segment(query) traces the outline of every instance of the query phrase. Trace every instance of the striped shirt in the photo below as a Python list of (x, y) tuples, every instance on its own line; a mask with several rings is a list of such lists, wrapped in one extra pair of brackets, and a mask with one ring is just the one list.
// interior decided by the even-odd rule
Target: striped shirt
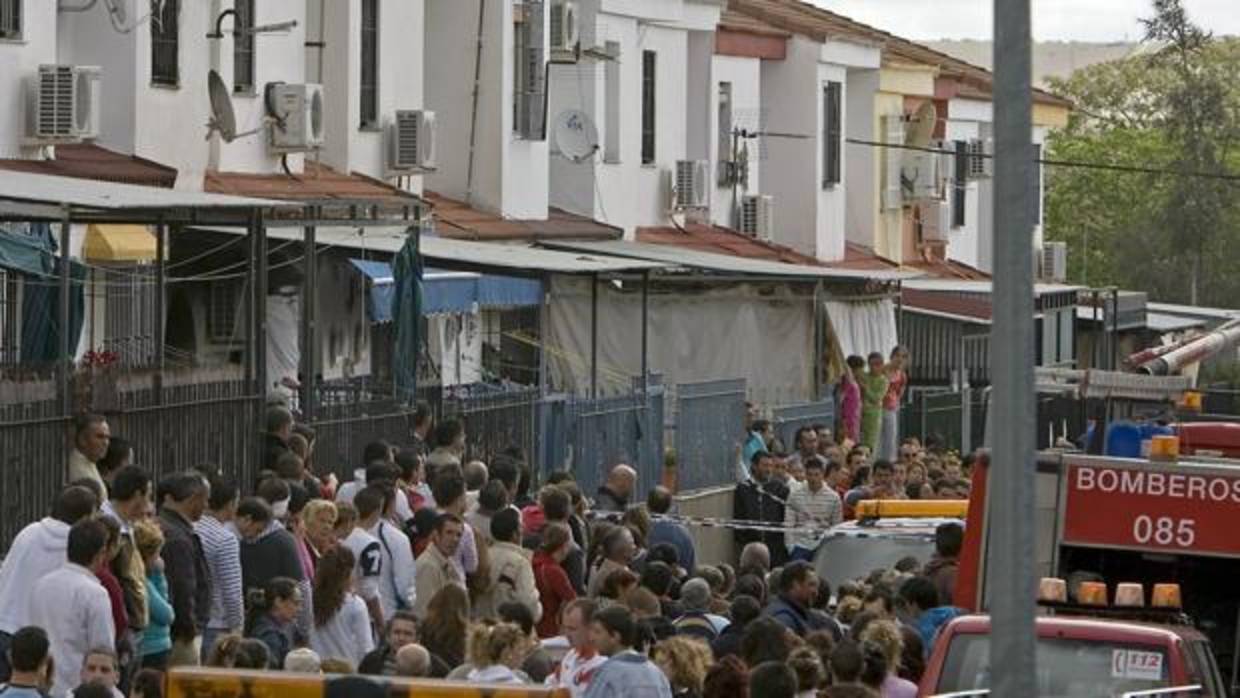
[(238, 631), (244, 627), (244, 606), (242, 576), (240, 557), (240, 542), (235, 533), (210, 513), (206, 513), (194, 525), (194, 530), (201, 542), (211, 580), (211, 596), (210, 613), (207, 627), (212, 629)]
[(785, 543), (789, 550), (796, 546), (812, 549), (816, 546), (823, 530), (828, 527), (840, 523), (842, 519), (842, 504), (838, 495), (824, 483), (817, 492), (811, 492), (808, 486), (792, 490), (787, 500), (784, 524), (800, 530), (785, 532)]

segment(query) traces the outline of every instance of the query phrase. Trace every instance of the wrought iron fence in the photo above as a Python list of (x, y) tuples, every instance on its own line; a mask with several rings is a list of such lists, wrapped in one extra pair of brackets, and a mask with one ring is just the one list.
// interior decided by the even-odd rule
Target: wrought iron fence
[(735, 480), (735, 465), (737, 442), (740, 437), (745, 414), (746, 380), (740, 379), (678, 384), (675, 398), (676, 410), (674, 432), (678, 489), (682, 491), (700, 489), (728, 484)]

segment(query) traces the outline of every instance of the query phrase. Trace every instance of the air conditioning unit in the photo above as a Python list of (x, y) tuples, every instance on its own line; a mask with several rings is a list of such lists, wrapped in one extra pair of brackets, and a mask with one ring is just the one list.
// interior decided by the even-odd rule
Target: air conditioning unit
[(905, 150), (902, 154), (900, 177), (903, 198), (907, 202), (930, 199), (941, 199), (943, 195), (943, 158), (939, 153), (916, 150)]
[(709, 190), (712, 180), (709, 162), (705, 160), (678, 160), (673, 173), (672, 192), (672, 209), (678, 212), (705, 209), (709, 207)]
[(324, 143), (324, 98), (322, 84), (295, 84), (275, 83), (268, 86), (267, 95), (267, 105), (272, 122), (270, 128), (270, 146), (272, 150), (280, 153), (311, 151), (322, 147)]
[(972, 139), (968, 142), (967, 151), (967, 161), (968, 165), (967, 174), (968, 179), (979, 179), (992, 177), (993, 171), (993, 142), (989, 139)]
[(553, 60), (571, 60), (576, 58), (578, 45), (580, 40), (580, 25), (578, 4), (573, 0), (551, 0), (550, 13), (550, 28), (549, 43)]
[(945, 243), (950, 241), (950, 207), (945, 202), (936, 200), (921, 201), (918, 205), (920, 227), (920, 243)]
[(773, 197), (769, 195), (746, 195), (742, 198), (741, 205), (739, 227), (741, 233), (763, 240), (770, 240), (774, 232), (774, 208)]
[(389, 128), (389, 170), (395, 173), (405, 173), (435, 170), (436, 166), (435, 151), (435, 112), (420, 110), (398, 110)]
[(43, 145), (77, 142), (97, 138), (99, 133), (101, 96), (101, 70), (98, 66), (41, 65), (27, 83), (27, 142), (33, 145)]
[(1067, 243), (1060, 241), (1055, 242), (1045, 242), (1041, 251), (1042, 266), (1041, 271), (1041, 277), (1046, 281), (1057, 283), (1064, 283), (1067, 279)]

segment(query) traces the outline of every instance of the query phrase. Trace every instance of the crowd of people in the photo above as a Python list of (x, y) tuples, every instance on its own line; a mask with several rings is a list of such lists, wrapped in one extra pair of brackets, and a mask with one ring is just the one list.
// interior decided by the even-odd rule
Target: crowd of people
[[(844, 454), (821, 429), (799, 432), (796, 453), (784, 458), (766, 441), (746, 459), (753, 471), (735, 495), (747, 518), (766, 520), (776, 494), (785, 531), (738, 532), (740, 564), (700, 564), (687, 526), (673, 514), (673, 494), (661, 487), (640, 487), (635, 469), (617, 464), (596, 492), (584, 493), (569, 472), (553, 472), (536, 489), (524, 454), (513, 448), (484, 463), (465, 459), (466, 429), (458, 420), (434, 424), (428, 406), (417, 406), (412, 432), (399, 443), (367, 443), (350, 482), (339, 483), (315, 457), (315, 434), (281, 405), (266, 409), (263, 469), (254, 482), (238, 483), (213, 464), (153, 479), (101, 416), (87, 415), (77, 420), (69, 483), (57, 495), (46, 518), (28, 525), (14, 540), (0, 570), (0, 697), (161, 696), (163, 671), (179, 666), (454, 679), (477, 684), (536, 684), (565, 688), (574, 698), (651, 697), (912, 696), (935, 630), (954, 612), (949, 605), (960, 526), (942, 528), (934, 560), (911, 561), (830, 590), (807, 560), (814, 539), (800, 532), (844, 518), (856, 496), (894, 496), (937, 479), (918, 445), (908, 441), (896, 467), (856, 449)], [(937, 480), (959, 479), (944, 462)], [(762, 439), (770, 429), (755, 421), (751, 431)]]

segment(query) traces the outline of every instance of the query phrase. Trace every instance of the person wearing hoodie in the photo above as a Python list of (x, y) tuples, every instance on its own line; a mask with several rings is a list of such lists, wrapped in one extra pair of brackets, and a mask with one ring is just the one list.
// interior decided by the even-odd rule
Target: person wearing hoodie
[(899, 588), (899, 597), (907, 615), (906, 622), (917, 630), (922, 640), (926, 658), (931, 654), (935, 638), (943, 625), (961, 614), (961, 610), (949, 605), (939, 605), (938, 592), (933, 581), (923, 576), (910, 578)]
[(64, 565), (69, 533), (72, 525), (95, 514), (99, 504), (97, 497), (86, 487), (70, 486), (61, 491), (54, 502), (51, 515), (28, 525), (15, 537), (0, 567), (0, 681), (8, 681), (11, 672), (8, 651), (13, 636), (19, 629), (30, 625), (30, 605), (36, 580)]
[(609, 659), (597, 669), (583, 698), (672, 698), (672, 690), (667, 678), (660, 668), (636, 647), (638, 643), (639, 628), (632, 611), (623, 606), (615, 605), (597, 612), (592, 619), (590, 631), (593, 643), (598, 652)]
[[(261, 595), (271, 580), (278, 577), (286, 577), (297, 583), (304, 599), (311, 599), (311, 583), (306, 577), (299, 557), (296, 539), (283, 525), (282, 518), (286, 514), (290, 493), (287, 482), (278, 478), (270, 478), (260, 483), (258, 489), (258, 498), (266, 502), (271, 510), (271, 519), (257, 535), (245, 537), (240, 544), (240, 554), (243, 588), (247, 597)], [(310, 628), (310, 618), (308, 607), (299, 620), (303, 631), (308, 635)], [(256, 503), (245, 504), (247, 513)]]

